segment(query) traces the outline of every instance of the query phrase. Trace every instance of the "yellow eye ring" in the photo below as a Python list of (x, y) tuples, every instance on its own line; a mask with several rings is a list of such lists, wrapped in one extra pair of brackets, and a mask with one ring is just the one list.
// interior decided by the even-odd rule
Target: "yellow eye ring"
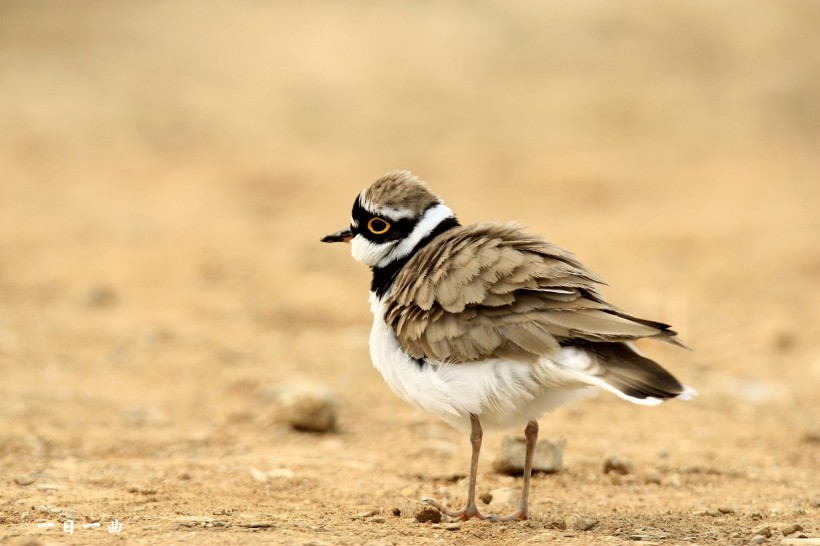
[(390, 223), (383, 219), (378, 217), (375, 217), (370, 219), (367, 225), (370, 232), (376, 235), (381, 235), (387, 232), (391, 227)]

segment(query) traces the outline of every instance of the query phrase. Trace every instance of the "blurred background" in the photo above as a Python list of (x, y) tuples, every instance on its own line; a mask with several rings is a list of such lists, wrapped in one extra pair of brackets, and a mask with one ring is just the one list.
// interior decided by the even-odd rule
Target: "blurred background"
[[(809, 479), (818, 462), (820, 351), (820, 4), (809, 0), (767, 2), (686, 0), (607, 2), (602, 0), (493, 2), (266, 2), (256, 1), (74, 2), (7, 0), (0, 3), (0, 374), (0, 456), (11, 470), (47, 481), (74, 480), (75, 504), (90, 513), (113, 510), (96, 505), (91, 492), (106, 487), (129, 498), (117, 459), (141, 460), (142, 480), (162, 482), (177, 502), (182, 493), (166, 483), (179, 468), (213, 464), (245, 486), (247, 458), (303, 457), (328, 452), (356, 453), (389, 472), (436, 460), (466, 470), (466, 441), (393, 398), (371, 367), (367, 353), (369, 273), (340, 246), (320, 246), (319, 237), (345, 226), (356, 194), (385, 170), (413, 170), (467, 222), (517, 220), (572, 251), (611, 283), (604, 295), (633, 314), (674, 324), (694, 352), (647, 345), (649, 351), (702, 393), (698, 402), (643, 413), (602, 396), (572, 415), (544, 420), (569, 439), (567, 460), (582, 467), (614, 445), (640, 460), (643, 445), (664, 446), (691, 460), (723, 466), (775, 468), (791, 481)], [(268, 422), (266, 391), (304, 380), (331, 385), (339, 401), (341, 440), (307, 438)], [(420, 432), (394, 426), (418, 422), (455, 448), (417, 451)], [(636, 426), (628, 441), (607, 433), (613, 415)], [(10, 494), (36, 504), (42, 494), (9, 481)], [(346, 490), (343, 502), (362, 503), (355, 472)], [(327, 477), (317, 470), (313, 481), (294, 492), (321, 491)], [(384, 444), (386, 438), (412, 455), (410, 462)], [(5, 508), (9, 521), (27, 521), (14, 506)], [(162, 494), (146, 513), (163, 511)]]

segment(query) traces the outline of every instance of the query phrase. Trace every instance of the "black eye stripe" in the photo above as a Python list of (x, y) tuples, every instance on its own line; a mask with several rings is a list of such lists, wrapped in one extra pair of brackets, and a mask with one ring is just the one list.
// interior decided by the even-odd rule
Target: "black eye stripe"
[(399, 220), (393, 220), (388, 217), (383, 220), (390, 223), (390, 227), (385, 233), (378, 235), (371, 232), (367, 227), (370, 220), (379, 216), (368, 211), (360, 204), (358, 199), (355, 199), (352, 211), (352, 218), (358, 222), (358, 226), (350, 228), (355, 235), (361, 235), (372, 242), (379, 243), (394, 241), (405, 237), (410, 234), (417, 223), (417, 219), (404, 218)]

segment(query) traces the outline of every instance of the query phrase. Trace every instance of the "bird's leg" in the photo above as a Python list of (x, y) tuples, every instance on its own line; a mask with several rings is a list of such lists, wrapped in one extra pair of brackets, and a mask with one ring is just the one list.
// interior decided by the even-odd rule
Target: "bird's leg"
[(539, 426), (536, 420), (530, 420), (525, 429), (525, 437), (527, 442), (526, 449), (525, 467), (523, 477), (523, 486), (521, 499), (518, 510), (510, 515), (498, 517), (494, 517), (488, 518), (494, 521), (505, 521), (526, 520), (528, 517), (528, 498), (532, 467), (534, 452), (537, 441)]
[(471, 433), (470, 437), (472, 448), (472, 453), (467, 504), (463, 510), (457, 511), (452, 511), (445, 508), (435, 500), (424, 497), (422, 501), (435, 507), (445, 515), (449, 517), (464, 520), (472, 518), (486, 519), (478, 510), (476, 506), (476, 484), (479, 456), (483, 436), (483, 432), (478, 417), (471, 413)]

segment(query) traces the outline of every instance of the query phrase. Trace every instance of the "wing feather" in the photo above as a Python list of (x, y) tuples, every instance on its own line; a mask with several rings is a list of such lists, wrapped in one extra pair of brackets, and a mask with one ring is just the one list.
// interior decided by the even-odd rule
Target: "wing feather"
[(518, 225), (485, 223), (451, 229), (417, 252), (400, 272), (386, 298), (385, 321), (393, 328), (403, 349), (414, 357), (452, 363), (463, 363), (492, 358), (504, 358), (524, 362), (535, 362), (542, 357), (555, 354), (563, 344), (624, 342), (651, 336), (678, 344), (675, 332), (666, 325), (629, 316), (603, 300), (597, 290), (603, 280), (580, 263), (573, 254), (524, 232)]

